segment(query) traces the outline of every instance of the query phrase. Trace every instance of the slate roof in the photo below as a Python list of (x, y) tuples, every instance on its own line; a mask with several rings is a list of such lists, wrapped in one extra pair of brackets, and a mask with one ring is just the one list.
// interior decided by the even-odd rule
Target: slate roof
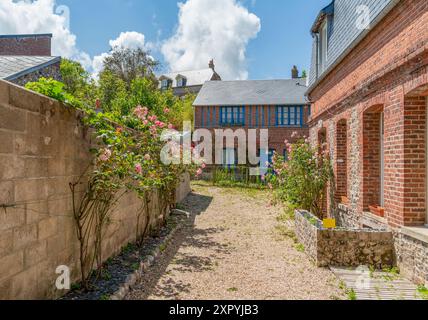
[(0, 56), (0, 79), (7, 80), (14, 80), (18, 78), (60, 61), (61, 57), (43, 56)]
[(288, 80), (259, 80), (237, 81), (211, 81), (204, 84), (193, 105), (196, 106), (229, 106), (252, 105), (300, 105), (309, 103), (305, 97), (305, 91), (307, 90), (306, 79), (290, 79)]
[(203, 85), (206, 81), (210, 81), (214, 75), (215, 74), (213, 70), (210, 68), (206, 68), (208, 69), (194, 70), (186, 71), (170, 73), (162, 75), (161, 75), (160, 79), (164, 77), (165, 77), (173, 81), (172, 87), (174, 88), (177, 87), (177, 76), (179, 75), (183, 76), (187, 79), (186, 86), (192, 86)]
[[(352, 48), (358, 44), (371, 29), (397, 4), (399, 0), (361, 0), (357, 1), (343, 0), (335, 0), (328, 6), (321, 10), (311, 29), (312, 33), (316, 32), (322, 18), (328, 17), (328, 47), (326, 69), (322, 74), (317, 75), (316, 69), (317, 65), (316, 42), (316, 37), (313, 38), (313, 44), (311, 65), (309, 79), (310, 90), (317, 80), (330, 72), (332, 68), (346, 56)], [(357, 19), (363, 14), (356, 9), (361, 5), (368, 6), (370, 14), (370, 29), (359, 29), (357, 26)]]

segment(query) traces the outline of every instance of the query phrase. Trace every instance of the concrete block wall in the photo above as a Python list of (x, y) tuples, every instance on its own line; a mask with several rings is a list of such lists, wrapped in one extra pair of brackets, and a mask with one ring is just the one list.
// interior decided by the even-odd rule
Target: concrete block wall
[[(58, 297), (65, 293), (55, 288), (55, 281), (58, 276), (55, 271), (58, 266), (65, 265), (71, 268), (73, 282), (79, 279), (79, 262), (78, 245), (72, 212), (72, 201), (68, 183), (75, 181), (84, 173), (90, 162), (91, 156), (88, 150), (92, 142), (91, 131), (80, 123), (81, 113), (46, 97), (33, 93), (10, 83), (0, 81), (0, 299), (42, 299)], [(137, 217), (142, 207), (141, 201), (133, 193), (127, 193), (114, 208), (105, 235), (103, 258), (105, 259), (119, 252), (125, 244), (135, 241)], [(156, 191), (151, 198), (149, 213), (157, 217), (161, 215), (158, 195)], [(187, 194), (189, 187), (184, 186), (185, 190), (179, 191), (181, 199)]]

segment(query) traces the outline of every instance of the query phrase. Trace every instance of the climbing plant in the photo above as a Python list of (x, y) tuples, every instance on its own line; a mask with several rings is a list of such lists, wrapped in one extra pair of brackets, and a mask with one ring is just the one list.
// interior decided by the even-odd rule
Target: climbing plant
[[(51, 79), (42, 79), (37, 82), (28, 84), (27, 88), (46, 95), (68, 104), (82, 111), (84, 124), (91, 128), (96, 139), (90, 150), (94, 156), (86, 171), (75, 181), (70, 182), (73, 204), (73, 214), (80, 246), (80, 269), (83, 287), (90, 289), (89, 279), (92, 270), (97, 269), (101, 273), (103, 241), (105, 230), (111, 219), (112, 209), (125, 193), (133, 192), (141, 199), (142, 205), (137, 217), (136, 235), (140, 245), (154, 222), (150, 220), (150, 214), (142, 221), (143, 214), (148, 212), (150, 196), (155, 191), (159, 193), (161, 207), (160, 212), (165, 213), (174, 203), (175, 189), (182, 174), (187, 171), (200, 173), (201, 169), (194, 165), (186, 165), (179, 163), (172, 165), (164, 164), (161, 158), (161, 152), (166, 143), (160, 139), (164, 129), (172, 129), (176, 126), (171, 121), (177, 121), (177, 112), (171, 112), (177, 102), (166, 92), (165, 96), (144, 79), (139, 79), (132, 82), (129, 90), (135, 90), (131, 100), (135, 102), (143, 100), (149, 103), (148, 107), (138, 105), (131, 108), (127, 99), (123, 109), (104, 108), (108, 111), (103, 113), (103, 103), (98, 99), (94, 106), (88, 106), (68, 92), (62, 83)], [(159, 105), (168, 101), (171, 105)], [(179, 148), (180, 157), (183, 151)]]

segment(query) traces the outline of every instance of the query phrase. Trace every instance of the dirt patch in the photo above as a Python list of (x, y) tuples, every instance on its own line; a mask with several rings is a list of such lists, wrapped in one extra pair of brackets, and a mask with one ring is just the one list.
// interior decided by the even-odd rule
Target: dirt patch
[(283, 208), (268, 205), (269, 194), (265, 191), (228, 188), (219, 188), (199, 183), (193, 185), (194, 192), (183, 202), (183, 209), (191, 212), (191, 217), (183, 228), (179, 231), (162, 257), (148, 272), (141, 282), (132, 290), (126, 299), (188, 299), (192, 300), (203, 299), (262, 299), (334, 299), (343, 298), (343, 294), (339, 287), (337, 279), (329, 270), (315, 267), (309, 260), (301, 248), (296, 244), (292, 229), (292, 222), (279, 219)]

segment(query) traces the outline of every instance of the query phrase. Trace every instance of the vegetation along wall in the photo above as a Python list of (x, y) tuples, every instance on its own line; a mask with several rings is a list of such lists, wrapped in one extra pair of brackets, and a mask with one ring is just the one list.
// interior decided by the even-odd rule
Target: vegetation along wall
[[(63, 265), (70, 267), (72, 283), (80, 279), (79, 247), (73, 215), (73, 204), (70, 183), (76, 182), (85, 172), (91, 162), (90, 146), (94, 142), (90, 130), (81, 123), (81, 113), (58, 102), (6, 82), (0, 81), (0, 299), (41, 299), (58, 297), (65, 293), (56, 289), (55, 281), (58, 276), (55, 272), (58, 266)], [(125, 193), (113, 207), (111, 217), (104, 232), (104, 239), (102, 245), (102, 261), (117, 253), (123, 246), (136, 240), (142, 231), (138, 231), (136, 226), (145, 222), (151, 214), (153, 224), (167, 213), (157, 192), (153, 191), (149, 197), (148, 206), (143, 206), (142, 201), (133, 193)], [(189, 178), (184, 178), (176, 191), (180, 201), (189, 191)], [(86, 187), (84, 183), (76, 187), (82, 191)]]

